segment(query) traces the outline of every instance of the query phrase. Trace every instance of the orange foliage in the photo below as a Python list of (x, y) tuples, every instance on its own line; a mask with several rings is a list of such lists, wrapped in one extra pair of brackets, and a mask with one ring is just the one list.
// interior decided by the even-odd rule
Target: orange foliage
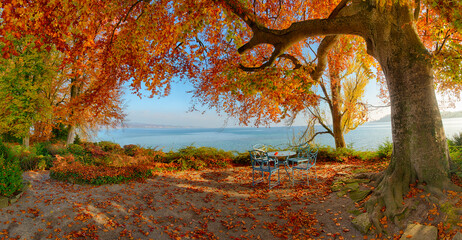
[[(172, 81), (187, 79), (195, 86), (194, 96), (198, 105), (205, 105), (237, 118), (242, 123), (266, 124), (290, 117), (307, 106), (317, 105), (319, 98), (310, 88), (318, 83), (311, 81), (307, 73), (312, 66), (312, 57), (308, 52), (309, 47), (320, 42), (320, 37), (314, 37), (294, 44), (284, 52), (300, 59), (307, 59), (305, 66), (293, 71), (294, 64), (288, 59), (279, 59), (275, 67), (251, 74), (242, 71), (238, 64), (249, 66), (258, 66), (269, 57), (273, 49), (268, 45), (262, 45), (240, 56), (236, 50), (250, 39), (248, 27), (235, 14), (246, 10), (234, 1), (188, 0), (173, 1), (161, 0), (153, 2), (137, 0), (93, 1), (85, 0), (67, 1), (31, 0), (4, 0), (1, 16), (3, 20), (0, 32), (0, 42), (4, 43), (2, 54), (4, 58), (17, 54), (9, 41), (4, 38), (8, 33), (18, 38), (28, 34), (37, 36), (37, 46), (45, 45), (49, 49), (53, 44), (63, 56), (61, 66), (63, 76), (85, 86), (84, 94), (64, 105), (58, 105), (56, 111), (57, 119), (66, 124), (82, 124), (81, 119), (97, 119), (101, 121), (89, 125), (111, 124), (110, 119), (123, 119), (120, 109), (114, 110), (119, 105), (120, 87), (127, 82), (136, 94), (143, 86), (154, 95), (164, 96), (169, 93)], [(326, 18), (340, 1), (245, 1), (244, 6), (251, 10), (246, 17), (258, 19), (258, 23), (273, 29), (283, 29), (298, 21), (317, 18)], [(428, 12), (431, 17), (422, 17), (417, 24), (423, 40), (429, 48), (448, 36), (460, 42), (459, 34), (449, 29), (442, 32), (438, 29), (445, 24), (433, 10), (424, 8), (423, 14)], [(451, 81), (441, 80), (440, 86), (445, 89), (459, 89)], [(340, 69), (343, 64), (341, 54), (334, 56)], [(441, 61), (448, 59), (447, 55), (441, 54)]]

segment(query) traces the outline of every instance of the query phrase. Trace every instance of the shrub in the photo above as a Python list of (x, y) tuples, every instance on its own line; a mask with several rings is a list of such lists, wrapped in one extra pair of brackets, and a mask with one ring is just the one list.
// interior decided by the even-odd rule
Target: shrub
[(243, 153), (238, 153), (233, 159), (233, 163), (239, 165), (251, 165), (250, 156), (249, 152), (245, 152)]
[(181, 170), (193, 169), (198, 170), (202, 169), (206, 167), (211, 168), (224, 167), (228, 166), (231, 162), (233, 158), (233, 153), (231, 152), (209, 147), (201, 147), (197, 148), (192, 146), (189, 146), (178, 150), (178, 152), (170, 152), (167, 154), (166, 161), (178, 165)]
[(79, 145), (83, 142), (82, 141), (79, 135), (77, 134), (75, 134), (74, 142), (72, 143), (76, 144), (80, 144)]
[(391, 141), (387, 140), (386, 141), (379, 145), (379, 146), (376, 153), (379, 158), (385, 158), (389, 159), (391, 157), (393, 150), (393, 144)]
[(80, 145), (76, 144), (70, 144), (69, 146), (68, 144), (67, 150), (75, 156), (85, 156), (86, 152), (84, 147)]
[(120, 153), (123, 151), (119, 144), (107, 141), (102, 141), (97, 144), (97, 145), (101, 147), (103, 151), (107, 152)]
[(109, 155), (110, 154), (106, 152), (101, 148), (102, 147), (93, 143), (86, 142), (82, 144), (85, 150), (86, 151), (91, 154), (91, 157), (98, 158), (103, 158)]
[(318, 161), (322, 161), (326, 162), (333, 161), (341, 162), (351, 160), (370, 160), (375, 158), (375, 153), (370, 151), (358, 151), (351, 148), (342, 148), (336, 149), (329, 146), (321, 146), (320, 148), (319, 146), (318, 157)]
[(140, 151), (141, 150), (139, 146), (138, 145), (130, 144), (128, 145), (126, 145), (122, 148), (124, 149), (124, 153), (129, 156), (133, 156), (132, 157), (138, 154)]
[(338, 154), (336, 149), (328, 146), (326, 146), (319, 147), (319, 148), (317, 160), (320, 161), (328, 162), (331, 161), (339, 161), (341, 162), (347, 160), (349, 159), (345, 156), (345, 153), (349, 153), (347, 151), (341, 150), (345, 152), (341, 155)]
[(53, 156), (58, 155), (66, 155), (68, 152), (67, 148), (62, 144), (56, 143), (48, 145), (45, 147), (49, 155)]
[(34, 152), (38, 155), (42, 155), (44, 156), (51, 155), (48, 149), (51, 144), (49, 143), (51, 142), (40, 142), (42, 143), (38, 143), (34, 144), (33, 148), (36, 150), (32, 152)]
[(72, 155), (64, 157), (57, 156), (54, 165), (50, 170), (50, 177), (55, 179), (78, 183), (99, 185), (106, 184), (123, 182), (134, 179), (145, 178), (151, 176), (152, 172), (148, 167), (143, 165), (135, 166), (118, 167), (101, 165), (102, 166), (84, 165), (78, 161), (76, 161)]
[(8, 161), (2, 156), (0, 156), (0, 196), (10, 197), (16, 192), (22, 189), (22, 172), (17, 162), (18, 161)]
[(455, 147), (462, 147), (462, 132), (458, 132), (460, 133), (453, 135), (452, 139), (448, 139), (448, 142), (450, 146)]
[(454, 166), (452, 166), (452, 172), (459, 176), (461, 179), (462, 177), (462, 132), (458, 133), (460, 134), (455, 134), (452, 139), (448, 139), (448, 141), (450, 156), (454, 164)]
[(11, 156), (10, 148), (8, 147), (0, 140), (0, 156), (3, 156), (5, 160), (6, 159), (9, 159)]

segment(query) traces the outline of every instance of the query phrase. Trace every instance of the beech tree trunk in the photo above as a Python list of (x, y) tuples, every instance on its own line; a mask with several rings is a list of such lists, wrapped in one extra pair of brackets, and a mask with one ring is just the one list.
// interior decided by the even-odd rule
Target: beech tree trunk
[(30, 145), (30, 134), (29, 134), (23, 138), (23, 146), (25, 147), (29, 147)]
[(448, 187), (450, 183), (449, 176), (449, 157), (446, 139), (436, 98), (434, 88), (432, 67), (429, 54), (421, 42), (413, 25), (409, 20), (410, 14), (409, 9), (396, 7), (390, 15), (383, 14), (375, 19), (375, 27), (371, 35), (375, 37), (367, 39), (368, 47), (368, 52), (378, 60), (385, 74), (390, 95), (393, 147), (393, 152), (390, 164), (376, 190), (372, 203), (367, 206), (369, 211), (375, 206), (374, 199), (386, 206), (386, 215), (390, 217), (396, 215), (398, 209), (402, 208), (403, 196), (409, 189), (409, 185), (417, 180), (426, 183), (430, 188), (441, 189)]
[[(81, 87), (77, 86), (77, 80), (76, 78), (72, 78), (71, 80), (70, 97), (71, 101), (75, 99), (80, 93), (80, 88)], [(67, 146), (73, 143), (75, 138), (75, 134), (76, 128), (75, 123), (72, 123), (70, 124), (68, 126), (68, 134), (66, 144)], [(71, 119), (71, 123), (74, 116), (74, 111), (72, 110), (69, 116), (69, 119)]]
[(71, 144), (73, 144), (75, 139), (75, 126), (71, 125), (69, 125), (68, 128), (68, 134), (66, 144), (68, 147)]
[(333, 129), (335, 144), (337, 149), (346, 147), (344, 136), (341, 124), (342, 119), (340, 113), (340, 112), (337, 105), (337, 108), (334, 107), (334, 111), (332, 111)]
[[(331, 97), (329, 105), (330, 105), (330, 109), (331, 113), (333, 129), (333, 135), (335, 142), (336, 148), (343, 148), (346, 146), (342, 127), (342, 116), (339, 99), (341, 101), (340, 91), (341, 93), (341, 82), (338, 71), (336, 70), (329, 69), (330, 73), (330, 83)], [(329, 59), (329, 62), (334, 60)], [(330, 66), (334, 65), (329, 63)]]

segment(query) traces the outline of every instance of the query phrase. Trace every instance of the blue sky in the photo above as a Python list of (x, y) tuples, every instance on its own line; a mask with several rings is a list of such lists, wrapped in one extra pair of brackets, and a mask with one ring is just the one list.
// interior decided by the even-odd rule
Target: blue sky
[[(238, 126), (236, 120), (225, 116), (218, 116), (215, 110), (203, 108), (198, 110), (202, 112), (190, 112), (192, 94), (186, 92), (192, 89), (191, 85), (180, 83), (173, 83), (170, 96), (160, 98), (156, 97), (152, 98), (144, 97), (141, 99), (137, 96), (131, 93), (130, 89), (125, 90), (125, 111), (127, 115), (126, 123), (145, 123), (161, 125), (181, 126), (188, 127), (211, 127), (215, 128), (230, 127), (234, 127)], [(368, 103), (372, 105), (383, 105), (382, 101), (377, 96), (379, 89), (378, 84), (374, 81), (370, 81), (366, 89), (366, 94), (365, 98)], [(375, 120), (389, 113), (389, 108), (385, 108), (374, 111), (370, 113), (370, 119)], [(440, 105), (441, 111), (462, 111), (462, 102), (457, 102), (455, 109)], [(294, 124), (296, 126), (305, 125), (304, 119), (299, 117)], [(272, 126), (283, 126), (282, 122), (281, 124), (275, 124)], [(144, 92), (147, 97), (150, 93)]]

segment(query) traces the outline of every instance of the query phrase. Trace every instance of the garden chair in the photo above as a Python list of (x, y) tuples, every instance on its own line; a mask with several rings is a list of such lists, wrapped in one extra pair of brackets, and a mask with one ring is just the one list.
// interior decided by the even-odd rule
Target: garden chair
[(253, 150), (257, 150), (265, 152), (267, 151), (267, 146), (263, 144), (257, 144), (253, 145)]
[[(268, 173), (268, 183), (269, 189), (273, 188), (274, 186), (279, 185), (280, 181), (279, 170), (278, 160), (273, 158), (269, 158), (266, 151), (256, 150), (249, 151), (250, 155), (252, 167), (252, 174), (253, 180), (252, 185), (254, 186), (258, 183), (264, 181), (265, 177), (265, 173)], [(271, 178), (273, 173), (277, 172), (278, 179), (276, 183), (271, 184)], [(261, 180), (256, 180), (259, 174), (258, 172), (261, 172)]]
[[(295, 181), (295, 171), (298, 170), (303, 174), (306, 174), (306, 181), (309, 186), (309, 173), (310, 169), (315, 167), (316, 165), (316, 161), (318, 152), (318, 148), (312, 148), (308, 145), (304, 144), (305, 145), (300, 145), (297, 151), (297, 155), (296, 157), (288, 158), (288, 165), (292, 172), (292, 185), (294, 185)], [(312, 170), (315, 172), (316, 179), (317, 181), (317, 175), (315, 170)]]

